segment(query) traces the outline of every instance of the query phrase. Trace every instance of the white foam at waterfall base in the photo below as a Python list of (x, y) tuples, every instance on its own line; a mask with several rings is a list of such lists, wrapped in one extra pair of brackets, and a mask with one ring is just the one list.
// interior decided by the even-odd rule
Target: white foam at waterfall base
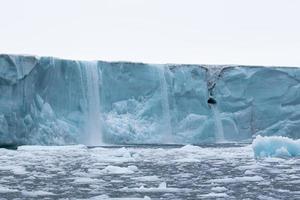
[(160, 84), (161, 97), (162, 105), (162, 123), (163, 121), (162, 128), (163, 133), (164, 131), (163, 139), (163, 143), (172, 143), (173, 141), (171, 124), (171, 120), (168, 95), (168, 91), (166, 79), (165, 74), (165, 69), (162, 65), (161, 67), (158, 67), (158, 69)]
[(100, 106), (99, 77), (99, 73), (97, 65), (97, 62), (84, 62), (84, 64), (83, 64), (86, 77), (86, 92), (87, 112), (87, 116), (85, 124), (85, 133), (86, 135), (85, 144), (91, 146), (97, 146), (103, 144), (102, 138), (101, 125), (101, 113)]
[(224, 133), (222, 121), (221, 120), (219, 111), (217, 107), (216, 108), (216, 104), (211, 104), (211, 107), (213, 114), (215, 125), (215, 134), (216, 142), (221, 143), (225, 141), (224, 137)]

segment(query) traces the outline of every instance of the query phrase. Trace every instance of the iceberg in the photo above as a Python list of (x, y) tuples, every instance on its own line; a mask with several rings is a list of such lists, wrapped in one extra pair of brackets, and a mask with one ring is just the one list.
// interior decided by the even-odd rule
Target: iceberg
[(287, 137), (277, 136), (275, 136), (263, 137), (259, 135), (253, 140), (252, 147), (254, 151), (255, 157), (259, 158), (260, 157), (291, 157), (300, 156), (300, 139), (296, 140)]
[(299, 137), (298, 131), (300, 127), (300, 72), (299, 68), (283, 67), (225, 66), (202, 65), (152, 64), (124, 62), (86, 61), (65, 60), (57, 58), (0, 54), (0, 145), (56, 145), (79, 144), (91, 145), (114, 144), (138, 144), (163, 143), (198, 144), (202, 143), (251, 141), (256, 135), (269, 136), (287, 136), (295, 139)]

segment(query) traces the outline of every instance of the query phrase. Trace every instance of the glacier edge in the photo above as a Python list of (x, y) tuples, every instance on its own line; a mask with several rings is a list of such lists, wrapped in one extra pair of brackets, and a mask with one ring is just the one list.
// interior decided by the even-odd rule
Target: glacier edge
[(173, 64), (157, 65), (140, 63), (96, 61), (97, 73), (99, 73), (99, 81), (93, 81), (94, 87), (98, 89), (93, 93), (87, 92), (88, 82), (83, 69), (88, 70), (88, 62), (59, 59), (60, 58), (10, 55), (2, 54), (0, 60), (0, 145), (18, 144), (24, 144), (58, 145), (83, 143), (90, 133), (86, 130), (87, 116), (87, 111), (91, 109), (87, 98), (93, 98), (94, 93), (99, 96), (97, 100), (100, 105), (96, 112), (94, 123), (99, 123), (98, 131), (103, 142), (111, 144), (152, 143), (163, 143), (166, 129), (172, 136), (172, 143), (191, 143), (195, 144), (216, 142), (216, 122), (211, 106), (214, 101), (218, 110), (220, 121), (224, 134), (224, 141), (250, 141), (255, 135), (278, 135), (299, 138), (300, 118), (300, 68), (280, 67), (189, 65), (179, 65)]

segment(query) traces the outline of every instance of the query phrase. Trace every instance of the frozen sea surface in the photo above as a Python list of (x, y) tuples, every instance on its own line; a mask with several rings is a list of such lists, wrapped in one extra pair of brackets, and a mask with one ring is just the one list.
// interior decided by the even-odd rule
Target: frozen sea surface
[(265, 158), (255, 159), (253, 151), (250, 145), (232, 145), (218, 144), (218, 146), (165, 146), (153, 145), (141, 146), (135, 145), (123, 147), (106, 147), (88, 148), (82, 145), (57, 147), (23, 146), (15, 150), (0, 149), (0, 199), (117, 199), (121, 200), (128, 199), (132, 200), (143, 199), (231, 199), (300, 199), (300, 159), (296, 157), (292, 158)]

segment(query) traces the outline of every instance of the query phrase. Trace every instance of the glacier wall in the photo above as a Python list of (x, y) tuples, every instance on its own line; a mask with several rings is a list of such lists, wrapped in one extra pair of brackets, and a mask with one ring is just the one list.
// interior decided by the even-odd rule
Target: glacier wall
[(296, 138), (300, 136), (297, 131), (300, 127), (300, 72), (299, 68), (275, 67), (183, 65), (156, 65), (139, 63), (94, 61), (94, 62), (66, 60), (48, 57), (0, 55), (0, 145), (23, 144), (65, 144), (82, 143), (90, 145), (109, 144), (156, 143), (204, 143), (228, 141), (248, 141), (257, 135), (282, 135)]

